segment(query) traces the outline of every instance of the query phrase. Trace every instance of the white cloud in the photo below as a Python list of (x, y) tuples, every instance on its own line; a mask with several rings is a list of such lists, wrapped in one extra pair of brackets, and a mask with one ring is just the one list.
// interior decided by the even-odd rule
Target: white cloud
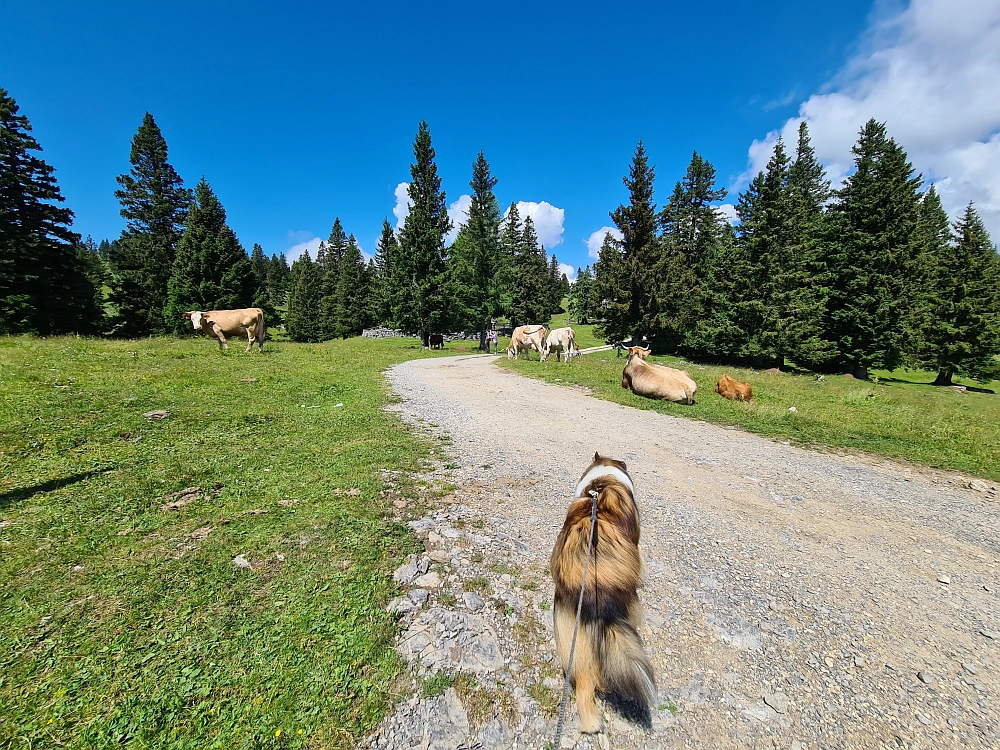
[(312, 259), (315, 260), (318, 248), (321, 241), (320, 237), (312, 237), (312, 238), (296, 244), (285, 251), (285, 256), (290, 264), (299, 258), (304, 252), (308, 250)]
[[(516, 204), (522, 222), (527, 215), (531, 217), (540, 243), (550, 250), (563, 242), (565, 210), (554, 206), (546, 201), (537, 202), (525, 201), (520, 201)], [(505, 213), (505, 218), (509, 213), (509, 207)]]
[(468, 221), (469, 212), (469, 208), (471, 204), (471, 196), (463, 193), (459, 198), (450, 205), (448, 209), (448, 214), (453, 226), (451, 231), (447, 234), (445, 239), (447, 245), (451, 245), (455, 240), (461, 227)]
[(716, 209), (730, 224), (735, 224), (738, 220), (738, 216), (734, 205), (724, 203), (715, 207)]
[(401, 229), (409, 212), (410, 207), (412, 204), (407, 191), (410, 183), (402, 182), (397, 185), (394, 192), (396, 203), (393, 209), (393, 213), (397, 220), (396, 227), (397, 232)]
[(559, 263), (558, 266), (560, 274), (565, 274), (568, 280), (573, 284), (576, 280), (576, 269), (571, 265), (564, 263)]
[(997, 94), (997, 82), (1000, 78), (1000, 4), (992, 0), (913, 0), (905, 10), (876, 20), (865, 37), (863, 49), (830, 84), (801, 104), (799, 114), (749, 148), (749, 169), (737, 180), (736, 189), (742, 186), (766, 165), (778, 135), (782, 135), (790, 152), (794, 150), (799, 122), (806, 120), (818, 159), (827, 167), (828, 177), (838, 185), (854, 166), (851, 149), (863, 124), (871, 117), (886, 122), (889, 134), (906, 150), (917, 171), (922, 172), (925, 180), (939, 184), (943, 204), (953, 217), (972, 199), (996, 242), (1000, 237), (1000, 98)]
[(610, 233), (614, 238), (620, 241), (623, 237), (621, 232), (615, 227), (605, 226), (594, 232), (584, 241), (588, 249), (588, 256), (593, 259), (597, 260), (606, 234)]

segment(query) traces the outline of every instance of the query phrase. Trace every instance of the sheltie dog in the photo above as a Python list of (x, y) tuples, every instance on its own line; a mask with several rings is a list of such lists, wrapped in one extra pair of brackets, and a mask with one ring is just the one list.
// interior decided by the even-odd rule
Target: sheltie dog
[(630, 715), (648, 725), (656, 694), (653, 670), (637, 630), (643, 618), (636, 591), (643, 571), (638, 546), (640, 532), (639, 515), (633, 496), (634, 488), (624, 462), (594, 454), (594, 459), (577, 484), (575, 496), (553, 550), (550, 567), (555, 586), (553, 615), (556, 647), (564, 672), (568, 672), (571, 646), (590, 539), (594, 492), (597, 500), (597, 520), (582, 606), (571, 677), (575, 686), (582, 733), (595, 733), (601, 730), (601, 716), (595, 700), (595, 691), (622, 702)]

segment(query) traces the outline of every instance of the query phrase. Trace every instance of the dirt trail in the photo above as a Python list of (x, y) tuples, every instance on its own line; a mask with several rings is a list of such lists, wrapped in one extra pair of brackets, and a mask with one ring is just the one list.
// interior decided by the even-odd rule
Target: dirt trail
[[(389, 370), (390, 383), (403, 398), (401, 415), (451, 436), (448, 458), (460, 465), (452, 472), (459, 482), (478, 480), (460, 500), (484, 519), (483, 534), (514, 540), (522, 567), (538, 575), (538, 604), (552, 595), (544, 570), (576, 479), (596, 451), (627, 461), (642, 516), (642, 552), (648, 574), (641, 594), (646, 611), (645, 637), (656, 669), (661, 702), (651, 732), (642, 732), (613, 718), (599, 746), (739, 748), (1000, 747), (1000, 501), (965, 487), (961, 477), (869, 458), (811, 452), (725, 427), (628, 408), (589, 397), (581, 390), (528, 379), (495, 367), (490, 356), (411, 361)], [(708, 383), (700, 383), (704, 398), (714, 398)]]

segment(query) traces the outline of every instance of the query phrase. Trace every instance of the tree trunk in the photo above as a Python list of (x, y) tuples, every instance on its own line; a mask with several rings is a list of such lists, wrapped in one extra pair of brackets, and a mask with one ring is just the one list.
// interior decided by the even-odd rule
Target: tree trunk
[(429, 332), (425, 330), (420, 331), (421, 344), (422, 348), (429, 348)]
[(479, 347), (480, 351), (485, 351), (489, 354), (489, 345), (487, 339), (487, 324), (484, 323), (481, 328), (480, 335), (480, 343)]
[(868, 381), (868, 369), (864, 366), (859, 365), (855, 367), (853, 372), (855, 379), (864, 381)]
[(940, 386), (951, 386), (953, 373), (951, 369), (939, 369), (937, 376), (933, 384)]

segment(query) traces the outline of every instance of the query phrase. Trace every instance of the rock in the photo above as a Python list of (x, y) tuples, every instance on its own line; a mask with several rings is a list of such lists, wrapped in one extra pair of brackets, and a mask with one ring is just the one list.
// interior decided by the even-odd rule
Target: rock
[(460, 538), (462, 536), (462, 532), (460, 530), (449, 527), (443, 527), (440, 532), (442, 536), (448, 539), (453, 540)]
[(251, 563), (242, 555), (238, 555), (233, 558), (233, 564), (237, 567), (241, 569), (252, 569)]
[(933, 720), (929, 717), (922, 713), (917, 713), (917, 717), (921, 724), (923, 724), (926, 726), (933, 724)]
[(425, 667), (434, 671), (461, 672), (477, 675), (489, 674), (504, 668), (504, 659), (496, 633), (485, 619), (476, 615), (434, 607), (418, 616), (403, 635), (397, 647), (397, 651), (403, 659), (418, 660)]
[(440, 575), (436, 572), (431, 572), (420, 576), (413, 581), (413, 585), (427, 589), (432, 589), (440, 587), (442, 582)]
[(166, 410), (155, 410), (144, 413), (143, 416), (149, 421), (158, 420), (163, 419), (169, 416), (170, 412)]
[(969, 663), (963, 663), (962, 666), (963, 669), (970, 674), (974, 675), (977, 674), (976, 668), (973, 664)]
[(428, 601), (429, 595), (428, 591), (424, 589), (418, 588), (408, 592), (408, 597), (412, 603), (418, 607), (423, 606)]
[(72, 569), (73, 572), (83, 572), (84, 570), (84, 566), (80, 565), (75, 565)]
[(790, 406), (792, 407), (789, 407), (788, 411), (792, 413), (797, 413), (797, 408), (794, 406)]
[(430, 531), (427, 535), (425, 543), (429, 548), (439, 548), (445, 545), (445, 539), (434, 531)]
[(950, 576), (942, 574), (938, 576), (937, 581), (943, 584), (950, 584)]
[(774, 693), (772, 694), (766, 694), (763, 698), (764, 702), (780, 714), (786, 714), (789, 704), (787, 697), (782, 693)]
[(962, 394), (967, 393), (967, 387), (960, 385), (953, 385), (949, 387), (955, 391)]
[(967, 488), (980, 492), (988, 492), (995, 488), (980, 480), (976, 479), (973, 479), (967, 482)]
[(391, 613), (404, 614), (415, 609), (415, 603), (407, 596), (400, 596), (391, 600), (387, 606), (387, 611)]
[(856, 667), (863, 668), (865, 664), (865, 661), (863, 657), (859, 655), (855, 655), (854, 660), (854, 664)]
[(923, 683), (928, 685), (933, 684), (934, 680), (933, 675), (928, 672), (922, 670), (917, 673), (918, 679)]
[(806, 750), (806, 745), (798, 740), (793, 740), (790, 746), (791, 750)]
[(453, 688), (448, 688), (444, 694), (427, 701), (427, 709), (428, 721), (424, 728), (423, 740), (428, 744), (420, 744), (428, 750), (452, 750), (464, 744), (470, 729), (467, 713)]
[(392, 577), (398, 583), (405, 586), (411, 583), (420, 573), (416, 559), (411, 556), (411, 559), (395, 570)]
[(432, 562), (443, 564), (451, 561), (451, 554), (444, 550), (434, 550), (430, 552), (429, 557)]
[(473, 611), (479, 611), (485, 606), (485, 602), (480, 595), (474, 592), (465, 592), (463, 595), (463, 599), (466, 607)]
[(979, 634), (989, 639), (994, 640), (996, 639), (996, 634), (991, 631), (984, 629), (980, 629)]
[(498, 719), (487, 722), (481, 727), (477, 740), (483, 750), (488, 750), (500, 746), (504, 746), (511, 741), (513, 737), (510, 730), (504, 722)]

